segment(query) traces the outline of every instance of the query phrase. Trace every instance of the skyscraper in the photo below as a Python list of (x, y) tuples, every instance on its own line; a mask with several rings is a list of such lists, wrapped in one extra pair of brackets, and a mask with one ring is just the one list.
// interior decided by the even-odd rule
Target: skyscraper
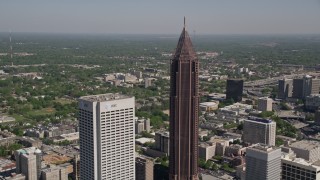
[(246, 180), (273, 180), (280, 179), (281, 175), (281, 149), (276, 149), (273, 147), (261, 145), (255, 145), (257, 146), (247, 148), (246, 153)]
[(16, 173), (25, 175), (27, 180), (39, 179), (40, 178), (41, 170), (41, 166), (42, 152), (38, 149), (34, 147), (29, 147), (31, 148), (18, 149), (20, 150), (15, 151), (16, 165)]
[(278, 83), (278, 98), (283, 99), (285, 99), (289, 97), (292, 97), (293, 85), (293, 80), (291, 79), (282, 79), (284, 80), (279, 80)]
[(136, 158), (136, 163), (135, 161), (136, 167), (136, 180), (153, 180), (154, 176), (154, 164), (153, 160), (147, 157), (139, 156), (137, 157)]
[(243, 89), (243, 80), (239, 79), (229, 79), (227, 80), (226, 95), (226, 99), (228, 100), (233, 99), (235, 103), (236, 102), (240, 102), (242, 101)]
[(273, 146), (275, 145), (276, 129), (276, 123), (271, 120), (259, 118), (251, 117), (249, 117), (249, 119), (244, 121), (243, 132), (243, 141), (249, 143), (253, 144), (257, 143), (261, 143)]
[(81, 179), (91, 180), (118, 179), (135, 179), (135, 159), (134, 155), (135, 151), (134, 135), (134, 125), (135, 109), (134, 97), (129, 97), (117, 94), (102, 94), (100, 95), (84, 96), (79, 99), (79, 118), (80, 144), (81, 151), (80, 152), (81, 163), (80, 170), (80, 175)]
[(170, 153), (169, 176), (170, 180), (198, 180), (198, 117), (199, 101), (198, 88), (199, 84), (198, 79), (199, 63), (192, 45), (191, 40), (184, 25), (184, 27), (180, 36), (174, 57), (171, 61), (171, 80), (170, 103)]
[(266, 97), (262, 97), (258, 99), (258, 110), (261, 111), (272, 111), (272, 106), (273, 100), (270, 98)]

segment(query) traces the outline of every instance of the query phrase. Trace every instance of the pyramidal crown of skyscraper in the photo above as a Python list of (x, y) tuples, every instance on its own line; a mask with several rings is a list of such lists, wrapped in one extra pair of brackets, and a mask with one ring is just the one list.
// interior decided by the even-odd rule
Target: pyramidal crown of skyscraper
[(176, 51), (170, 64), (171, 77), (170, 82), (171, 86), (170, 91), (170, 148), (169, 180), (198, 180), (198, 121), (199, 99), (199, 83), (198, 79), (199, 63), (192, 45), (191, 40), (186, 30), (185, 24), (179, 39)]
[(193, 47), (190, 36), (189, 35), (186, 29), (185, 20), (184, 18), (184, 26), (178, 42), (176, 50), (174, 56), (173, 60), (195, 60), (196, 58), (196, 54), (193, 48)]

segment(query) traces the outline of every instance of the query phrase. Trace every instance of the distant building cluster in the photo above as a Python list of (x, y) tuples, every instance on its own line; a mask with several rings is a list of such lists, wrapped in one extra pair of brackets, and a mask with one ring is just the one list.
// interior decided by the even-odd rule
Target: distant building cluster
[(297, 79), (287, 79), (279, 80), (278, 85), (279, 90), (278, 91), (278, 98), (282, 99), (293, 98), (304, 99), (311, 95), (320, 93), (320, 79), (316, 79), (311, 76), (307, 75), (306, 74), (303, 78)]

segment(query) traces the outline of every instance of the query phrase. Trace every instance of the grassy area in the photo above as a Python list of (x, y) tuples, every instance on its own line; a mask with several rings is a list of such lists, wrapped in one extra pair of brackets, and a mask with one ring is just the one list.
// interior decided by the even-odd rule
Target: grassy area
[(63, 98), (60, 98), (56, 99), (53, 101), (59, 103), (63, 105), (67, 104), (71, 104), (72, 102), (76, 102), (74, 101), (69, 99)]
[(43, 108), (43, 109), (31, 111), (27, 113), (28, 115), (33, 116), (48, 115), (55, 113), (57, 111), (53, 108)]
[(12, 117), (16, 119), (16, 121), (23, 121), (21, 120), (25, 119), (22, 115), (16, 114), (11, 114), (13, 115), (8, 115), (6, 116)]
[(226, 129), (236, 128), (238, 125), (239, 124), (233, 123), (229, 124), (225, 124), (223, 127)]

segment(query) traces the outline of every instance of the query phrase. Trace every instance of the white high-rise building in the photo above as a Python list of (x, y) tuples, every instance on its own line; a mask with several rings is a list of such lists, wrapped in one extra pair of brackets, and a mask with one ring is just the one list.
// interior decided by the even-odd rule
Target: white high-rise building
[(246, 120), (244, 120), (243, 133), (243, 141), (247, 143), (253, 144), (260, 143), (266, 144), (271, 146), (275, 146), (276, 130), (276, 122), (273, 122), (272, 120), (254, 117), (250, 117)]
[(247, 148), (246, 153), (246, 180), (279, 180), (281, 176), (281, 149), (263, 145), (259, 144), (252, 147)]
[(134, 131), (135, 125), (134, 119), (135, 115), (135, 108), (134, 97), (129, 97), (117, 94), (103, 94), (99, 95), (85, 96), (79, 99), (79, 118), (80, 144), (80, 155), (81, 159), (80, 174), (81, 179), (92, 180), (126, 179), (128, 180), (135, 179), (135, 145), (134, 141), (135, 133)]

